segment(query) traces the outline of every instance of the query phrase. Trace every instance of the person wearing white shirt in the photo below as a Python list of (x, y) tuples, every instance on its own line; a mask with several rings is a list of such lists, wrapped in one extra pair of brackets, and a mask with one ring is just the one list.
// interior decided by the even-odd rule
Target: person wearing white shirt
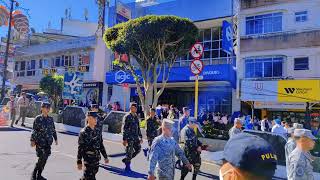
[(287, 133), (286, 129), (282, 126), (281, 125), (281, 120), (279, 119), (277, 119), (273, 121), (273, 125), (272, 130), (271, 132), (277, 134), (284, 135), (288, 134)]
[(263, 132), (268, 131), (268, 127), (269, 127), (268, 123), (267, 116), (264, 116), (264, 119), (262, 119), (261, 124), (261, 131), (265, 131)]

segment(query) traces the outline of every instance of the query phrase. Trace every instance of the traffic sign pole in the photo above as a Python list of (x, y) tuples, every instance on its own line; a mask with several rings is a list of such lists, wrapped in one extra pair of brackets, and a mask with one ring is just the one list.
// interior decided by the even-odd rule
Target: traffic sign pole
[(199, 92), (198, 94), (199, 90), (199, 84), (198, 75), (196, 75), (195, 86), (195, 109), (194, 116), (197, 120), (198, 114), (198, 96)]

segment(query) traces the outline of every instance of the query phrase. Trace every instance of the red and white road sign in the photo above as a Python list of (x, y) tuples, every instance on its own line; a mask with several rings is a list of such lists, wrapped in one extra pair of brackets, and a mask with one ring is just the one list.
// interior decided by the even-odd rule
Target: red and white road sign
[(197, 75), (201, 73), (203, 69), (204, 66), (202, 61), (200, 60), (196, 60), (192, 61), (192, 62), (190, 66), (191, 72), (195, 75)]
[(191, 47), (190, 52), (191, 56), (195, 59), (200, 59), (202, 56), (204, 49), (201, 43), (196, 43)]

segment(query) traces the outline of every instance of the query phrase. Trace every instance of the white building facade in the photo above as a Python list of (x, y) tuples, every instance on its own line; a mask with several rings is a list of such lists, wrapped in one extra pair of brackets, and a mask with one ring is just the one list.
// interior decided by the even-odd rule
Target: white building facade
[[(320, 76), (320, 22), (318, 18), (320, 15), (320, 1), (298, 0), (285, 0), (265, 1), (263, 0), (249, 1), (242, 0), (240, 12), (240, 34), (241, 38), (240, 57), (238, 64), (238, 79), (242, 85), (240, 86), (240, 96), (242, 101), (253, 101), (257, 108), (262, 110), (255, 115), (263, 116), (267, 114), (273, 117), (278, 116), (283, 117), (292, 116), (299, 118), (304, 116), (303, 109), (301, 103), (312, 102), (317, 102), (318, 98), (309, 98), (311, 92), (305, 92), (306, 99), (296, 99), (297, 103), (292, 101), (289, 96), (300, 96), (294, 92), (280, 95), (282, 84), (289, 84), (295, 82), (292, 80), (306, 80), (300, 83), (296, 83), (295, 87), (290, 87), (297, 89), (309, 82), (319, 83), (316, 81), (307, 81), (310, 80), (319, 80)], [(267, 93), (259, 93), (257, 89), (264, 89), (268, 82), (264, 81), (277, 81), (274, 91), (275, 100), (270, 100), (271, 98), (264, 98)], [(247, 91), (253, 92), (247, 88), (243, 84), (247, 85), (251, 84), (252, 88), (256, 88), (256, 94), (251, 94), (252, 98), (259, 94), (261, 98), (271, 102), (255, 102), (254, 98), (250, 99)], [(291, 103), (291, 109), (286, 109), (287, 103)], [(247, 109), (246, 103), (242, 103), (243, 109)], [(288, 96), (284, 101), (282, 96)]]
[(18, 49), (15, 57), (14, 80), (15, 84), (20, 85), (23, 91), (38, 91), (40, 81), (45, 75), (55, 73), (62, 75), (67, 71), (79, 71), (84, 73), (84, 80), (82, 103), (89, 105), (93, 102), (103, 105), (107, 104), (107, 96), (102, 92), (108, 89), (104, 82), (105, 80), (105, 73), (110, 66), (108, 64), (110, 55), (110, 51), (107, 50), (104, 42), (100, 36), (96, 36), (95, 34), (97, 26), (96, 24), (70, 20), (62, 20), (61, 36), (71, 36), (61, 40), (22, 47)]

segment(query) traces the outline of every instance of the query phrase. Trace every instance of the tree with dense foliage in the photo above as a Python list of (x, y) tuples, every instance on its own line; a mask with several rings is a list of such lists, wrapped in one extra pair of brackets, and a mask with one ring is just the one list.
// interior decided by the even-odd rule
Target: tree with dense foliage
[[(113, 27), (107, 29), (104, 36), (104, 40), (108, 48), (120, 55), (117, 59), (114, 60), (114, 65), (118, 66), (122, 69), (128, 72), (133, 76), (135, 80), (140, 101), (146, 115), (149, 109), (149, 105), (156, 107), (159, 98), (163, 92), (167, 84), (172, 67), (177, 58), (186, 55), (189, 51), (190, 47), (195, 43), (199, 33), (197, 27), (188, 19), (172, 16), (160, 16), (150, 15), (130, 20), (124, 23), (118, 24)], [(125, 61), (121, 60), (121, 55), (127, 55), (128, 59)]]
[(54, 103), (52, 107), (54, 112), (57, 112), (58, 106), (59, 101), (62, 99), (62, 94), (64, 86), (64, 77), (60, 75), (50, 75), (42, 78), (40, 82), (40, 87), (41, 91), (42, 91), (49, 95), (53, 102)]

